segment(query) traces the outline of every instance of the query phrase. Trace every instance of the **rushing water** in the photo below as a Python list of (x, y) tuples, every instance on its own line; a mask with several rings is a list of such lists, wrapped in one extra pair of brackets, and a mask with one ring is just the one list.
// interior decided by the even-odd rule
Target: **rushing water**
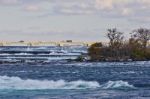
[[(6, 48), (1, 48), (0, 55), (0, 99), (150, 99), (150, 61), (144, 62), (146, 61), (140, 62), (110, 62), (88, 63), (84, 62), (80, 63), (76, 62), (56, 61), (47, 61), (53, 57), (58, 57), (61, 59), (63, 55), (68, 56), (70, 55), (74, 56), (74, 54), (79, 55), (79, 53), (84, 52), (84, 50), (74, 50), (76, 51), (70, 50), (67, 52), (59, 48), (35, 48), (37, 49), (25, 48), (8, 47)], [(52, 50), (58, 52), (57, 55), (50, 54)], [(45, 57), (44, 58), (35, 58), (38, 57)], [(65, 53), (71, 53), (68, 55)]]
[(141, 62), (119, 63), (60, 63), (51, 63), (43, 65), (34, 65), (23, 63), (25, 64), (6, 64), (0, 65), (0, 99), (56, 99), (131, 99), (150, 99), (150, 62)]

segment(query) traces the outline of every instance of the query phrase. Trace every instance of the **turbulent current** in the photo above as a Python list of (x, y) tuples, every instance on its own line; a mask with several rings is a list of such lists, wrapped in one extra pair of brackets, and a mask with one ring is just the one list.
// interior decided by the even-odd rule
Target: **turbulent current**
[(0, 99), (150, 99), (150, 62), (138, 62), (104, 63), (80, 63), (56, 62), (58, 63), (38, 64), (19, 63), (15, 64), (1, 64), (0, 69)]
[(130, 89), (134, 88), (133, 86), (128, 84), (128, 82), (120, 81), (110, 81), (104, 84), (100, 85), (98, 82), (94, 81), (84, 81), (80, 80), (76, 81), (67, 82), (63, 80), (54, 81), (52, 80), (48, 81), (50, 80), (31, 80), (33, 79), (22, 80), (21, 78), (17, 77), (13, 77), (1, 76), (0, 79), (1, 82), (0, 83), (1, 86), (0, 89), (6, 90), (5, 89), (22, 90), (35, 90), (52, 89), (85, 89), (89, 88), (94, 89), (98, 88), (105, 89), (111, 89), (128, 88), (132, 88)]
[[(92, 62), (94, 63), (88, 62), (68, 62), (63, 59), (68, 59), (76, 57), (82, 53), (86, 53), (85, 48), (81, 47), (75, 48), (68, 48), (66, 52), (66, 48), (52, 48), (54, 47), (48, 48), (43, 47), (41, 48), (30, 48), (6, 47), (2, 47), (0, 51), (0, 99), (150, 99), (150, 61), (128, 62)], [(51, 59), (56, 59), (54, 60)]]

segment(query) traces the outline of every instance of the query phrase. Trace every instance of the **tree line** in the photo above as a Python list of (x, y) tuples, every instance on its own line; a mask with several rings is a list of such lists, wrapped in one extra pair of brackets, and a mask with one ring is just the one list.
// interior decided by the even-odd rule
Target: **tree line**
[(125, 39), (124, 33), (119, 31), (115, 28), (112, 28), (107, 30), (106, 36), (109, 40), (108, 44), (103, 44), (102, 42), (98, 42), (91, 45), (88, 49), (88, 56), (89, 56), (91, 61), (127, 61), (131, 60), (135, 61), (142, 60), (150, 60), (150, 45), (149, 47), (150, 39), (150, 29), (145, 28), (141, 28), (133, 30), (130, 34), (130, 38), (126, 40)]

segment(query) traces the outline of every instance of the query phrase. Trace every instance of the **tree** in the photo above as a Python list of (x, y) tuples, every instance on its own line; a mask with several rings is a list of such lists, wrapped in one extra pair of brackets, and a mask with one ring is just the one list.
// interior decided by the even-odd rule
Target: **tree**
[(124, 39), (123, 32), (120, 32), (115, 28), (111, 29), (108, 29), (107, 33), (107, 37), (109, 40), (109, 47), (108, 45), (104, 45), (101, 43), (96, 43), (91, 45), (88, 50), (88, 55), (89, 55), (91, 60), (94, 61), (119, 61), (131, 59), (136, 61), (139, 60), (150, 60), (150, 46), (148, 46), (148, 45), (150, 38), (150, 30), (148, 29), (141, 28), (133, 31), (132, 35), (131, 33), (131, 38), (129, 38), (129, 40), (124, 41)]
[(109, 46), (111, 50), (111, 57), (115, 57), (114, 56), (118, 57), (119, 55), (119, 51), (120, 53), (119, 49), (120, 51), (123, 41), (124, 37), (122, 32), (117, 31), (117, 29), (115, 28), (111, 29), (108, 29), (107, 36), (107, 37), (109, 40)]
[(128, 49), (130, 57), (131, 58), (135, 60), (139, 60), (144, 59), (144, 52), (143, 52), (141, 43), (137, 40), (132, 38), (130, 38), (129, 41), (128, 47), (129, 45)]
[(95, 43), (91, 45), (88, 49), (88, 55), (89, 55), (91, 60), (96, 61), (97, 61), (101, 60), (102, 54), (102, 48), (103, 46), (101, 42), (97, 43)]
[(140, 28), (135, 30), (134, 29), (133, 33), (130, 34), (132, 34), (131, 37), (141, 43), (144, 50), (145, 52), (146, 50), (146, 48), (148, 43), (150, 39), (150, 29), (142, 28)]
[(114, 28), (112, 29), (108, 29), (107, 36), (110, 41), (110, 46), (113, 46), (119, 43), (123, 43), (122, 42), (124, 38), (123, 33), (116, 30), (118, 29)]

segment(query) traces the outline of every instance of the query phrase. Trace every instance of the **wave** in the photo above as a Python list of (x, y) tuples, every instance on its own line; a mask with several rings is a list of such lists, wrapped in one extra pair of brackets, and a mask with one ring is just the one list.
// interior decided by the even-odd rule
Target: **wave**
[(134, 88), (134, 86), (128, 84), (128, 82), (120, 81), (110, 81), (104, 84), (100, 85), (98, 82), (94, 81), (82, 81), (84, 80), (72, 81), (68, 82), (64, 80), (52, 81), (54, 80), (36, 80), (28, 79), (24, 80), (18, 77), (12, 77), (4, 76), (0, 76), (0, 89), (3, 90), (7, 89), (18, 90), (37, 90), (54, 89), (94, 89), (98, 88), (103, 89), (111, 89), (128, 88)]
[(127, 82), (121, 80), (119, 81), (110, 81), (102, 85), (101, 86), (102, 89), (134, 89), (136, 88), (132, 85), (131, 85)]
[[(33, 55), (35, 54), (25, 53), (18, 53), (16, 54), (13, 55)], [(10, 53), (10, 55), (11, 55), (11, 54)]]
[(62, 80), (55, 81), (51, 80), (50, 81), (48, 80), (34, 80), (30, 79), (24, 80), (18, 77), (12, 77), (4, 76), (0, 76), (0, 89), (9, 89), (24, 90), (32, 90), (39, 89), (37, 90), (44, 89), (79, 89), (92, 88), (96, 88), (100, 87), (99, 83), (92, 81), (89, 82), (80, 80), (78, 81), (73, 81), (69, 82)]

